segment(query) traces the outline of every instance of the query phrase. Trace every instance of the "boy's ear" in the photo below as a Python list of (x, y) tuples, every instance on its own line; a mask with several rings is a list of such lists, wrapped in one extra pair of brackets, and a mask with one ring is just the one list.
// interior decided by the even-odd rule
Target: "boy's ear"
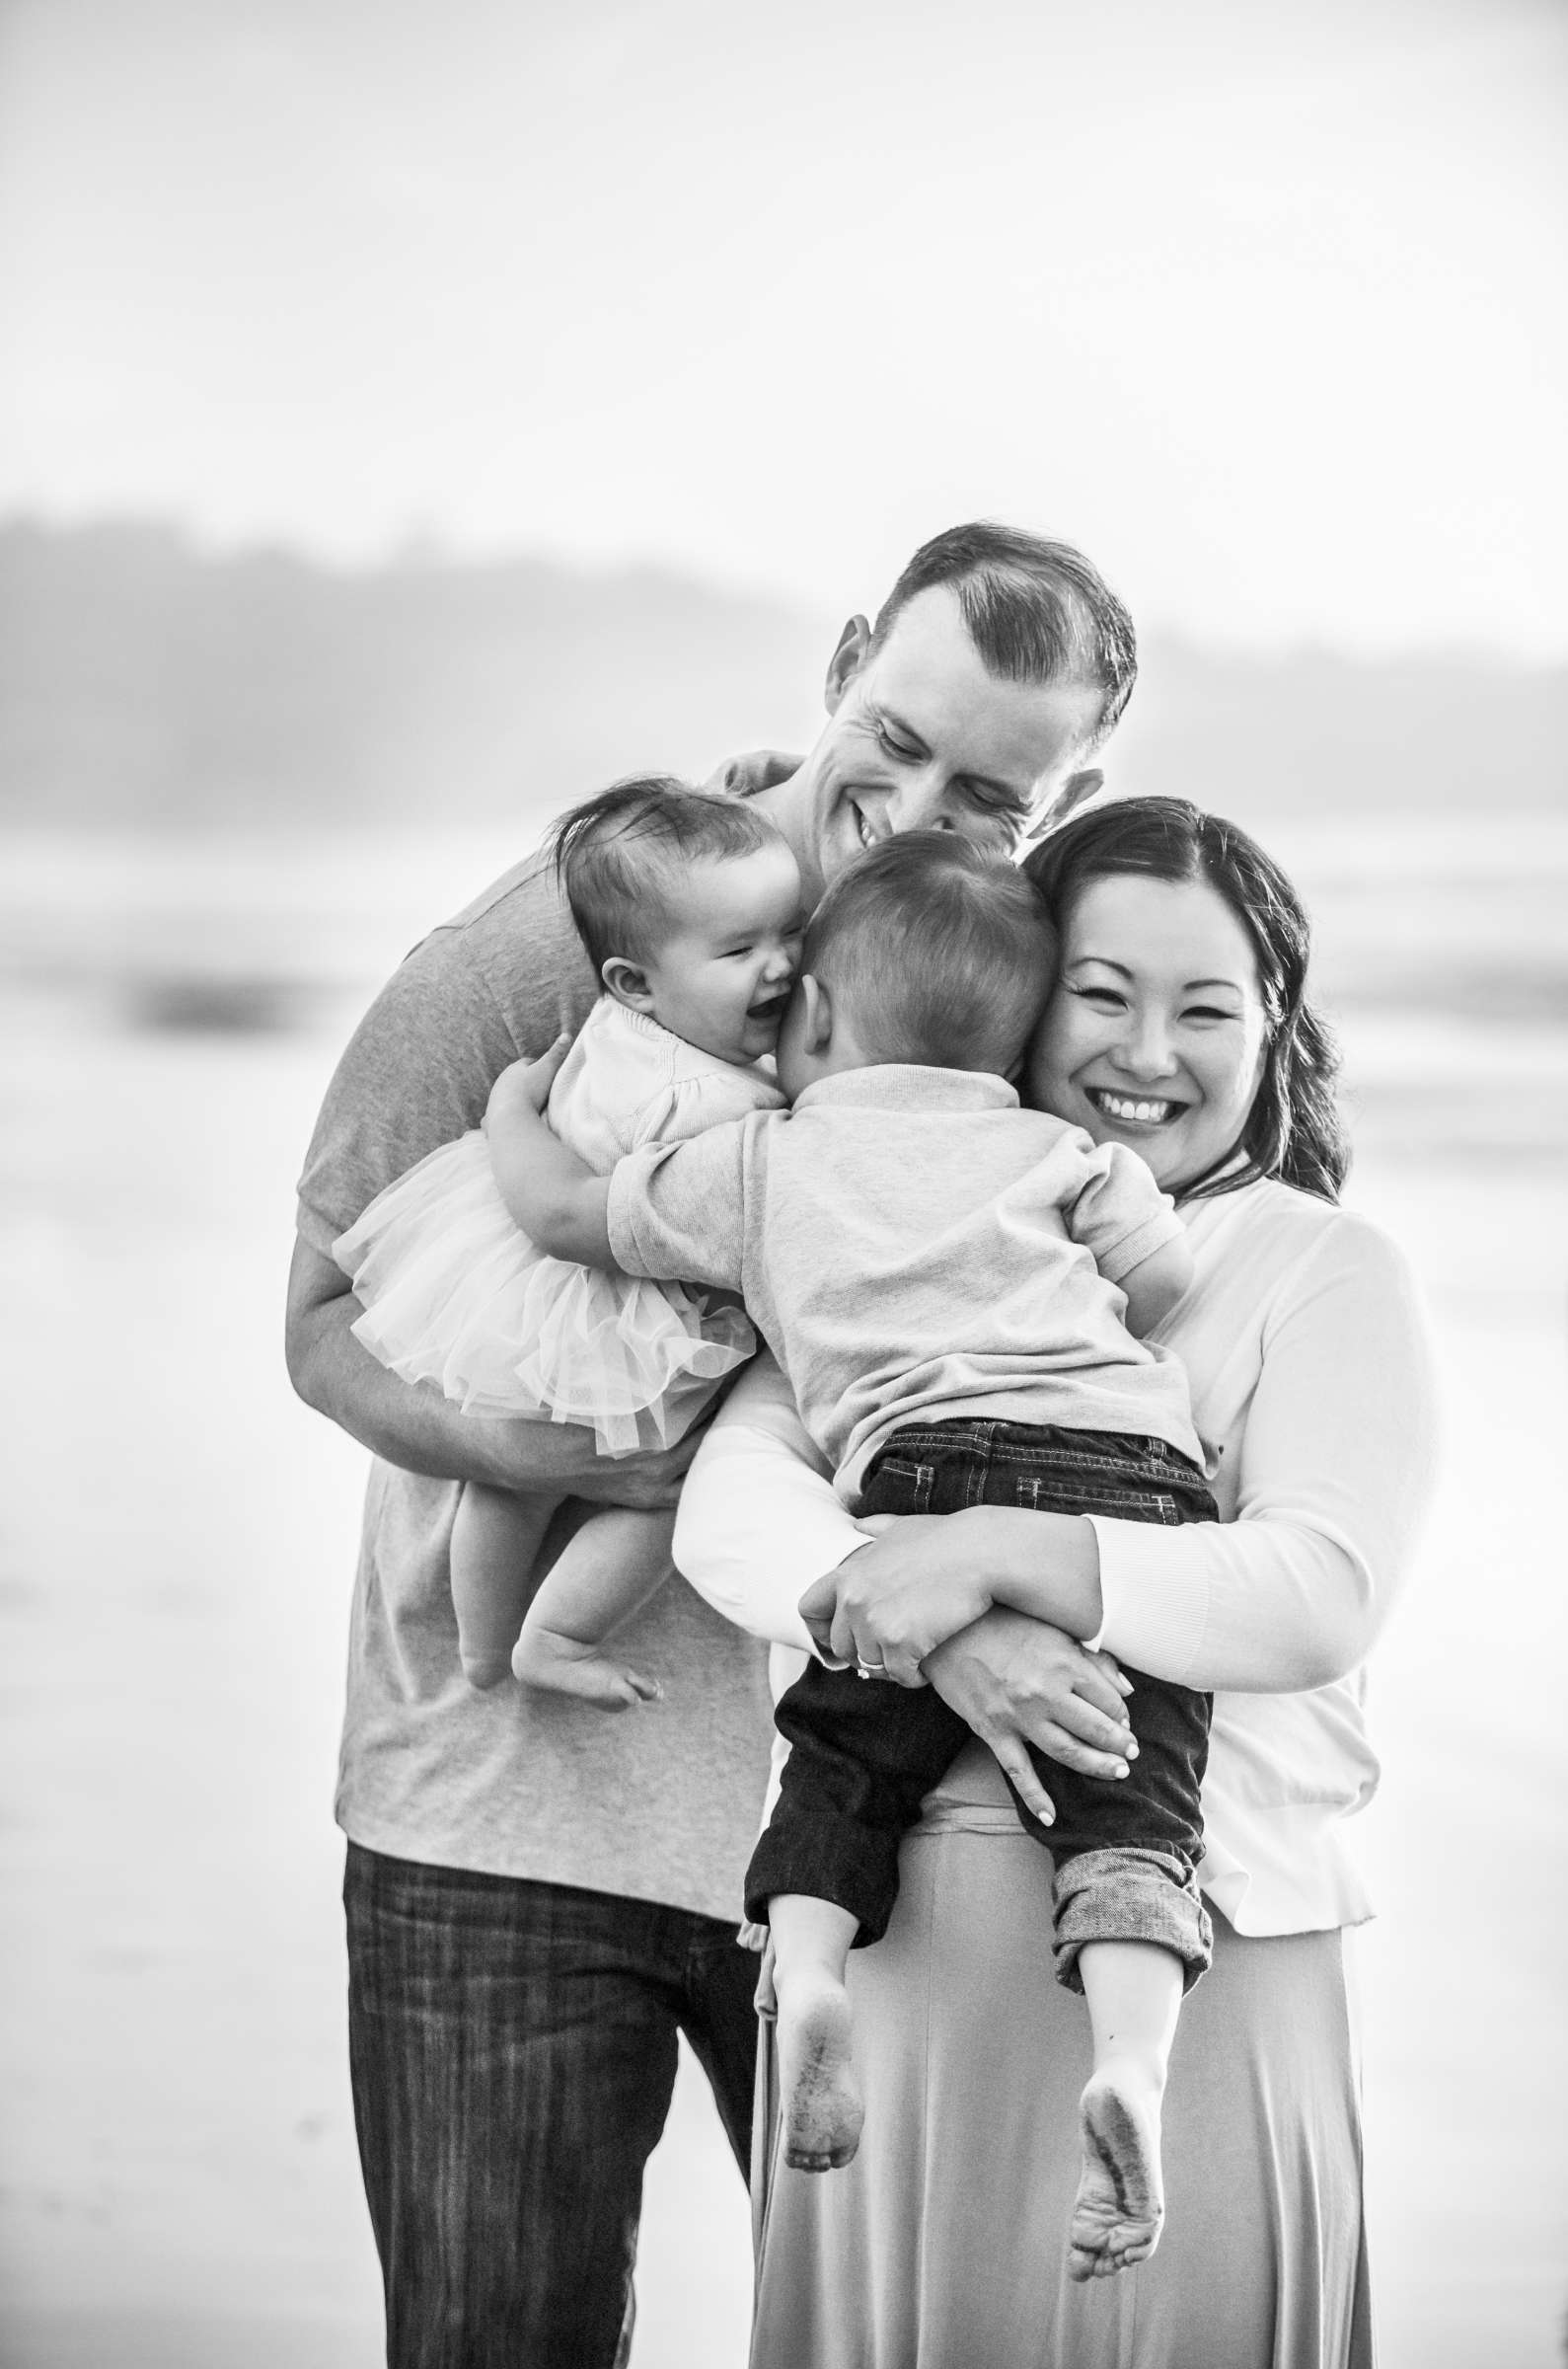
[(797, 981), (795, 991), (801, 999), (804, 1013), (803, 1041), (805, 1050), (812, 1055), (820, 1055), (829, 1048), (834, 1031), (831, 1000), (828, 989), (818, 977), (809, 973), (802, 973)]
[(841, 634), (828, 667), (824, 692), (826, 710), (831, 715), (836, 712), (850, 683), (860, 668), (869, 647), (872, 630), (867, 619), (859, 613), (848, 620)]
[(1064, 823), (1104, 787), (1104, 774), (1099, 768), (1090, 768), (1069, 776), (1031, 827), (1028, 836), (1031, 840), (1039, 840)]
[(601, 966), (601, 980), (606, 990), (621, 1003), (638, 1012), (651, 1013), (653, 994), (644, 967), (623, 957), (611, 957)]

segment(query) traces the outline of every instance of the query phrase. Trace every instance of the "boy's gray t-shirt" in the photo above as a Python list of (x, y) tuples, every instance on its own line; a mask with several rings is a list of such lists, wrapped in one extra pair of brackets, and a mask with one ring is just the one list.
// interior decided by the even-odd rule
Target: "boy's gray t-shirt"
[[(663, 1702), (621, 1716), (507, 1686), (479, 1695), (462, 1678), (451, 1603), (448, 1545), (459, 1485), (409, 1474), (378, 1459), (372, 1462), (353, 1603), (336, 1818), (352, 1841), (390, 1856), (448, 1867), (568, 1884), (734, 1919), (766, 1786), (773, 1724), (765, 1645), (725, 1621), (676, 1577), (616, 1640), (630, 1661), (661, 1681)], [(331, 1081), (299, 1184), (299, 1234), (323, 1255), (380, 1190), (426, 1154), (481, 1122), (492, 1081), (515, 1058), (541, 1055), (561, 1028), (581, 1025), (597, 986), (550, 868), (538, 854), (525, 860), (414, 950), (371, 1005)], [(737, 760), (713, 786), (747, 796), (791, 769), (768, 758)]]

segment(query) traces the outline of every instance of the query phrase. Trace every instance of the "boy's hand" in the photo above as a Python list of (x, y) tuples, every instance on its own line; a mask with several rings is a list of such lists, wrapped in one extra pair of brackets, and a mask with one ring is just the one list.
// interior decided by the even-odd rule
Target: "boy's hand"
[(542, 1118), (554, 1083), (573, 1040), (569, 1032), (562, 1032), (538, 1060), (517, 1060), (499, 1073), (491, 1090), (486, 1108), (485, 1126), (487, 1133), (492, 1118), (532, 1114)]

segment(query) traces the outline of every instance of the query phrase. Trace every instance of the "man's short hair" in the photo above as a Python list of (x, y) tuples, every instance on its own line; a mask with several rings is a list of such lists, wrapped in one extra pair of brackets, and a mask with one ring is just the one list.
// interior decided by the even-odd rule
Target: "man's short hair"
[(553, 825), (546, 842), (581, 939), (597, 973), (615, 956), (643, 964), (655, 955), (669, 928), (668, 898), (693, 863), (739, 859), (781, 842), (776, 826), (744, 802), (694, 789), (670, 776), (627, 778), (569, 810)]
[(872, 650), (881, 645), (906, 603), (925, 590), (946, 585), (956, 593), (969, 635), (989, 672), (998, 678), (1025, 683), (1078, 683), (1102, 691), (1101, 714), (1087, 746), (1094, 747), (1110, 734), (1129, 701), (1137, 676), (1136, 639), (1130, 614), (1084, 556), (1071, 546), (987, 520), (951, 527), (923, 546), (906, 566), (874, 621)]
[(1011, 865), (949, 832), (916, 831), (896, 835), (858, 858), (836, 879), (811, 918), (803, 945), (802, 970), (819, 977), (870, 1058), (879, 1063), (908, 1063), (1007, 1075), (1019, 1060), (1053, 983), (1058, 938), (1032, 881)]

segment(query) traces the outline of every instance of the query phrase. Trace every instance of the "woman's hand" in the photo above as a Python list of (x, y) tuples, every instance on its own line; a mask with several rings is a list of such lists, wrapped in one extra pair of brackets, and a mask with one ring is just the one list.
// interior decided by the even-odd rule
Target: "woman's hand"
[(1132, 1691), (1112, 1655), (1091, 1651), (1051, 1626), (1007, 1609), (996, 1609), (929, 1655), (925, 1674), (946, 1702), (987, 1745), (1028, 1807), (1047, 1825), (1055, 1812), (1029, 1758), (1027, 1745), (1081, 1773), (1112, 1780), (1126, 1776), (1128, 1760), (1137, 1754), (1122, 1698)]
[(814, 1584), (800, 1600), (800, 1612), (821, 1649), (842, 1662), (853, 1660), (908, 1688), (926, 1684), (920, 1665), (935, 1647), (976, 1622), (991, 1606), (992, 1596), (968, 1560), (954, 1557), (951, 1517), (911, 1515), (872, 1517), (860, 1526), (878, 1533), (897, 1531), (897, 1558), (875, 1552), (875, 1539)]

